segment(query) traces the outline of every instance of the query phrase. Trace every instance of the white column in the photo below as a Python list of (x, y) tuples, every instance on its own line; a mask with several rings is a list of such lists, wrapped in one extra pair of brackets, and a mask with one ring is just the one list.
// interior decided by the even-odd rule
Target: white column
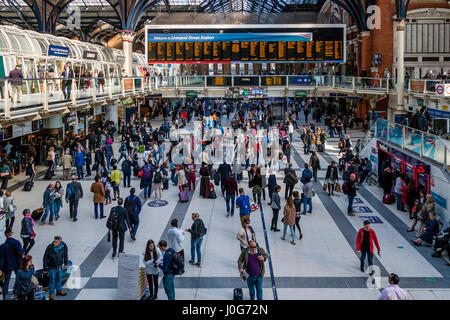
[(135, 32), (129, 31), (122, 31), (121, 36), (122, 36), (123, 46), (123, 50), (125, 57), (124, 67), (126, 75), (128, 76), (132, 76), (132, 46), (134, 38), (136, 34)]
[(397, 111), (405, 111), (404, 104), (404, 78), (405, 74), (404, 65), (404, 53), (405, 47), (404, 49), (405, 37), (405, 20), (400, 20), (396, 22), (397, 44)]
[(110, 104), (107, 106), (107, 110), (106, 114), (105, 119), (109, 121), (113, 121), (117, 129), (118, 123), (118, 105), (116, 104)]

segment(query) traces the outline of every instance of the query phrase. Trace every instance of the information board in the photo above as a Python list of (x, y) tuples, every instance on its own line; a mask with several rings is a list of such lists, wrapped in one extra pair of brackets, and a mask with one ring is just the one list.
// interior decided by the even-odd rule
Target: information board
[(213, 26), (209, 25), (183, 26), (172, 25), (164, 26), (150, 25), (146, 27), (147, 59), (148, 63), (221, 63), (262, 62), (345, 62), (345, 25), (314, 25), (310, 24), (300, 25), (223, 25)]

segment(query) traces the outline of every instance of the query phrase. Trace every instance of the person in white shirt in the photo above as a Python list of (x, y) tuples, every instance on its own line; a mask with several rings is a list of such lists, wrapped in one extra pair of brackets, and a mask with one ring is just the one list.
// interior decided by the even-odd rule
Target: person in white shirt
[(408, 297), (405, 291), (398, 286), (399, 280), (399, 279), (398, 275), (392, 273), (388, 275), (388, 280), (390, 284), (390, 286), (384, 289), (381, 294), (378, 300), (408, 300)]
[[(172, 248), (176, 253), (180, 254), (183, 258), (184, 260), (184, 253), (183, 242), (185, 238), (185, 233), (182, 229), (178, 228), (178, 220), (174, 218), (171, 222), (171, 227), (167, 232), (167, 240), (169, 248)], [(185, 273), (184, 272), (184, 266), (183, 268), (180, 273), (181, 274)]]
[(161, 269), (156, 266), (157, 262), (162, 263), (163, 257), (161, 250), (155, 245), (154, 241), (150, 239), (147, 243), (146, 249), (143, 255), (144, 255), (143, 263), (144, 263), (146, 269), (146, 273), (149, 289), (150, 294), (147, 300), (157, 300), (158, 284), (158, 278), (161, 273)]
[(293, 140), (294, 127), (292, 123), (293, 122), (289, 122), (288, 127), (288, 131), (290, 139), (290, 142), (294, 141)]

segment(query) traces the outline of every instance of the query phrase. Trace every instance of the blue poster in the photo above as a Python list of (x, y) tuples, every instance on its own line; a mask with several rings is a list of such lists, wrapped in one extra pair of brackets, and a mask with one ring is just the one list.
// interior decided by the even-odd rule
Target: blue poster
[(299, 32), (281, 33), (213, 33), (209, 34), (199, 33), (185, 34), (181, 33), (177, 34), (155, 33), (148, 32), (148, 42), (212, 42), (235, 41), (309, 41), (313, 41), (312, 37), (312, 33)]
[(299, 76), (297, 77), (289, 77), (289, 82), (290, 84), (305, 85), (310, 85), (312, 82), (313, 81), (312, 76)]
[(379, 217), (375, 216), (359, 216), (360, 218), (364, 220), (368, 220), (371, 224), (381, 224), (383, 223), (381, 219)]
[(54, 45), (49, 45), (48, 54), (49, 56), (68, 57), (69, 55), (69, 48), (67, 47), (58, 46)]

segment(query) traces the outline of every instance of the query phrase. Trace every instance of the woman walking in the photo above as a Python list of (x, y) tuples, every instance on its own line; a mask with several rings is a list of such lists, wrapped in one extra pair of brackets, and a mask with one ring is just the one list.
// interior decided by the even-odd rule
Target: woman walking
[(188, 182), (186, 178), (186, 174), (184, 169), (184, 165), (180, 165), (179, 169), (176, 174), (177, 176), (177, 184), (180, 192), (183, 192)]
[(301, 240), (303, 236), (302, 233), (299, 222), (301, 218), (301, 208), (302, 202), (299, 196), (299, 192), (298, 191), (294, 191), (293, 194), (294, 198), (295, 214), (295, 219), (294, 234), (295, 232), (295, 228), (296, 226), (299, 232), (299, 240)]
[(12, 195), (11, 191), (7, 189), (5, 192), (5, 196), (3, 199), (3, 211), (6, 215), (6, 228), (10, 228), (12, 229), (14, 224), (15, 218), (15, 212), (17, 208), (13, 198)]
[(62, 201), (64, 194), (64, 189), (61, 184), (60, 181), (56, 181), (55, 185), (54, 194), (54, 210), (55, 220), (58, 220), (59, 218), (59, 212), (60, 210), (63, 206), (63, 201)]
[(331, 161), (331, 165), (328, 166), (325, 179), (325, 183), (328, 187), (328, 194), (329, 196), (334, 195), (334, 192), (335, 186), (338, 181), (338, 169), (337, 169), (335, 161)]
[(291, 244), (295, 245), (295, 236), (294, 229), (295, 219), (296, 209), (292, 197), (288, 197), (283, 212), (283, 217), (282, 221), (284, 225), (282, 240), (286, 240), (286, 234), (288, 225), (290, 230), (291, 231), (291, 235), (292, 239)]
[(237, 235), (237, 238), (240, 242), (240, 247), (241, 251), (248, 248), (249, 246), (250, 241), (256, 241), (256, 236), (254, 231), (250, 224), (250, 219), (248, 218), (244, 218), (243, 223), (243, 225), (241, 229)]
[(422, 207), (419, 214), (415, 217), (414, 218), (411, 226), (407, 231), (407, 232), (411, 232), (415, 230), (415, 227), (418, 221), (422, 222), (421, 223), (419, 229), (420, 230), (416, 233), (416, 237), (420, 236), (426, 224), (429, 217), (429, 213), (435, 211), (435, 204), (433, 196), (431, 194), (427, 194), (426, 196), (426, 200)]
[(210, 192), (210, 172), (207, 164), (203, 162), (199, 173), (200, 173), (201, 178), (200, 185), (200, 196), (204, 198), (209, 198)]
[(150, 239), (147, 243), (143, 261), (146, 269), (146, 274), (149, 287), (150, 294), (147, 300), (156, 300), (158, 291), (158, 280), (160, 272), (160, 268), (157, 265), (157, 263), (162, 263), (163, 257), (161, 250), (155, 245), (154, 241)]
[(155, 170), (153, 174), (153, 182), (155, 194), (155, 200), (159, 200), (158, 199), (157, 195), (159, 191), (159, 199), (160, 201), (162, 197), (163, 183), (164, 175), (158, 164), (155, 165)]
[(278, 185), (274, 188), (274, 192), (272, 195), (271, 207), (273, 212), (273, 215), (271, 223), (271, 231), (277, 232), (281, 231), (277, 228), (278, 217), (279, 211), (281, 208), (279, 192), (282, 188)]
[(252, 188), (253, 198), (254, 202), (255, 202), (260, 205), (261, 201), (262, 183), (262, 179), (260, 167), (256, 167), (255, 174), (253, 178), (249, 183), (249, 187)]
[(24, 218), (22, 219), (21, 226), (21, 230), (20, 235), (23, 241), (23, 246), (24, 254), (27, 255), (35, 243), (35, 237), (36, 235), (33, 229), (34, 229), (35, 223), (31, 216), (31, 212), (28, 208), (23, 211)]

